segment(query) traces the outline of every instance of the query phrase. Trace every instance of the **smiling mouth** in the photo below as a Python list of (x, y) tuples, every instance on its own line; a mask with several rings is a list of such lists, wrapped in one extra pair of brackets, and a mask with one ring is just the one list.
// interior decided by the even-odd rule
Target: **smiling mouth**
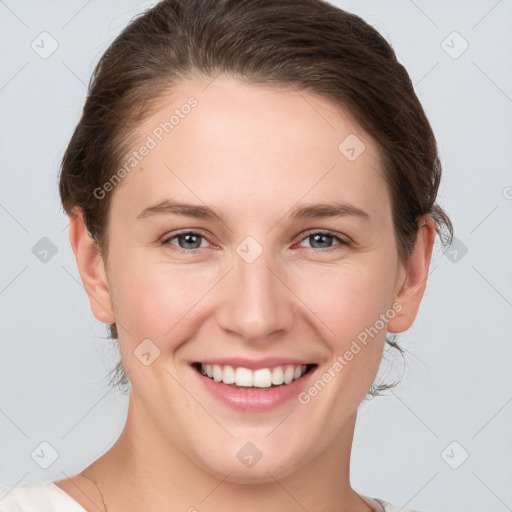
[(316, 364), (283, 365), (266, 368), (261, 368), (254, 370), (242, 367), (236, 367), (228, 365), (206, 364), (197, 362), (192, 364), (193, 368), (204, 377), (237, 389), (252, 390), (260, 391), (285, 386), (293, 382), (302, 378), (316, 368)]

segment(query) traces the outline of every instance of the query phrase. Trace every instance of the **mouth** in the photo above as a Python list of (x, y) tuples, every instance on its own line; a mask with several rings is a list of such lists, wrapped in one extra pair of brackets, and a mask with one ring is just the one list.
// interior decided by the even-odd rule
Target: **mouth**
[(251, 369), (241, 366), (236, 366), (195, 362), (191, 365), (200, 375), (212, 381), (223, 384), (231, 388), (247, 391), (266, 391), (277, 388), (283, 388), (288, 386), (293, 383), (302, 379), (316, 368), (318, 364), (289, 364)]

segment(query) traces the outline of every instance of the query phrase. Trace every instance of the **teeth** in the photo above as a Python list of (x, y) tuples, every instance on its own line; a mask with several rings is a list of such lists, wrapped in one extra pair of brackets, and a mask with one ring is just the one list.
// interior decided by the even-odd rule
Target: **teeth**
[(223, 379), (223, 371), (219, 365), (213, 365), (212, 369), (213, 377), (214, 381), (219, 382)]
[(295, 370), (296, 369), (292, 366), (290, 365), (288, 366), (287, 366), (284, 372), (284, 383), (287, 384), (293, 381)]
[(202, 374), (207, 376), (217, 382), (222, 382), (226, 384), (235, 384), (242, 387), (248, 387), (269, 388), (273, 385), (277, 385), (288, 384), (293, 381), (299, 379), (306, 371), (307, 365), (293, 365), (279, 366), (272, 368), (263, 368), (253, 371), (243, 367), (239, 367), (235, 368), (229, 365), (223, 366), (221, 365), (201, 364), (200, 370)]
[(225, 366), (224, 369), (223, 373), (223, 377), (222, 379), (225, 384), (234, 384), (236, 379), (235, 369), (231, 366)]
[(235, 382), (237, 386), (241, 386), (252, 387), (253, 385), (253, 373), (251, 370), (244, 368), (240, 367), (235, 370)]
[(270, 369), (267, 368), (263, 369), (259, 369), (253, 372), (253, 383), (254, 387), (258, 387), (263, 388), (270, 387), (272, 384), (271, 379), (272, 381), (272, 375)]
[(284, 375), (282, 367), (278, 367), (274, 368), (272, 372), (272, 384), (276, 385), (280, 385), (284, 383)]

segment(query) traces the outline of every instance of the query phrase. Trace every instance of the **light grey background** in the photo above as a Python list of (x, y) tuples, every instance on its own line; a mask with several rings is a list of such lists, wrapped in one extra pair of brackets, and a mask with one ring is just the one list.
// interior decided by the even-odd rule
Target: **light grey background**
[[(512, 342), (512, 169), (512, 4), (511, 0), (451, 1), (390, 0), (386, 2), (347, 0), (333, 3), (363, 17), (386, 37), (408, 70), (436, 134), (445, 173), (438, 200), (447, 209), (455, 225), (457, 244), (449, 259), (437, 245), (425, 298), (413, 329), (399, 337), (407, 352), (405, 369), (397, 358), (394, 371), (384, 361), (382, 375), (403, 377), (400, 387), (361, 406), (353, 446), (352, 483), (358, 492), (424, 511), (502, 512), (512, 510)], [(117, 438), (125, 421), (127, 397), (106, 387), (104, 377), (116, 360), (104, 326), (92, 316), (68, 240), (67, 219), (60, 209), (56, 178), (61, 158), (81, 110), (94, 63), (132, 16), (155, 2), (136, 0), (64, 0), (58, 1), (0, 0), (0, 37), (2, 64), (0, 70), (1, 152), (0, 220), (2, 237), (0, 280), (0, 484), (55, 480), (79, 471), (106, 451)], [(58, 458), (45, 470), (30, 455), (45, 440), (58, 452)], [(43, 262), (31, 250), (44, 236), (50, 239), (58, 252)], [(59, 43), (55, 53), (44, 59), (30, 46), (38, 44), (39, 52), (50, 50), (52, 42), (43, 30)]]

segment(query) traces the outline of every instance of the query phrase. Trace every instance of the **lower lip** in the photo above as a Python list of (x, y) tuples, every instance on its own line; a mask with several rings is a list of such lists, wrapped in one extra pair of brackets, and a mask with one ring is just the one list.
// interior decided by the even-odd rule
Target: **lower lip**
[(303, 390), (316, 368), (314, 368), (298, 379), (292, 382), (271, 388), (261, 388), (261, 391), (254, 388), (246, 390), (232, 387), (221, 382), (217, 382), (193, 369), (194, 373), (198, 376), (204, 387), (218, 399), (224, 403), (239, 410), (259, 412), (269, 410), (277, 407), (289, 400), (295, 397)]

